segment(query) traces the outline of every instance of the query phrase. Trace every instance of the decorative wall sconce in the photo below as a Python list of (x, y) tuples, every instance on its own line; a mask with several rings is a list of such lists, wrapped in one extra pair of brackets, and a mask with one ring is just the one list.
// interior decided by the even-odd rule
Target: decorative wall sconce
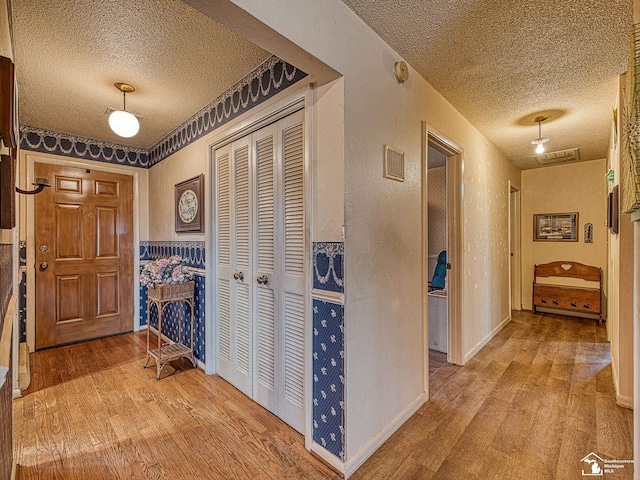
[(30, 195), (34, 195), (42, 192), (45, 187), (50, 187), (49, 179), (45, 178), (37, 177), (32, 184), (37, 187), (33, 190), (29, 190), (31, 191), (20, 189), (19, 187), (15, 187), (16, 192), (21, 194)]

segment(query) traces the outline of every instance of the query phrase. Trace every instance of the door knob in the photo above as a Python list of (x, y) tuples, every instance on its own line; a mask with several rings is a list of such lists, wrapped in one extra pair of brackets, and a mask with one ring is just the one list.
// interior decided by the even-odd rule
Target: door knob
[(245, 281), (244, 280), (244, 275), (242, 271), (239, 272), (235, 273), (234, 274), (233, 276), (235, 280)]
[(39, 266), (41, 270), (46, 270), (48, 267), (49, 266), (47, 262), (42, 262)]
[(267, 285), (269, 280), (267, 274), (257, 277), (257, 283), (263, 285)]

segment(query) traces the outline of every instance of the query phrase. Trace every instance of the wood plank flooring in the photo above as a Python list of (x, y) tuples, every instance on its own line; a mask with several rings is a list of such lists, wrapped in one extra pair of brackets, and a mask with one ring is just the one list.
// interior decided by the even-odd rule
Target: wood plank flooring
[[(335, 474), (304, 449), (303, 437), (219, 378), (208, 376), (184, 362), (172, 362), (177, 372), (156, 382), (154, 368), (143, 369), (145, 354), (144, 334), (138, 332), (32, 354), (32, 387), (14, 404), (16, 456), (19, 464), (18, 479), (293, 479), (335, 479)], [(431, 367), (431, 399), (350, 478), (357, 480), (398, 479), (583, 479), (581, 459), (592, 451), (603, 458), (632, 459), (632, 412), (615, 405), (605, 328), (592, 321), (552, 315), (515, 313), (514, 320), (464, 367), (433, 361)], [(603, 476), (610, 479), (632, 479), (632, 467), (628, 464), (625, 469)]]
[(155, 380), (155, 367), (143, 369), (146, 356), (145, 333), (135, 333), (102, 339), (71, 346), (32, 353), (32, 384), (24, 397), (14, 402), (16, 456), (19, 464), (18, 479), (203, 479), (308, 479), (329, 480), (337, 477), (332, 471), (305, 450), (302, 436), (217, 376), (208, 376), (185, 361), (171, 362), (177, 372), (164, 376), (159, 382)]
[[(582, 479), (582, 469), (589, 473), (589, 465), (580, 462), (587, 454), (594, 452), (604, 459), (629, 460), (633, 458), (633, 412), (617, 406), (612, 382), (609, 352), (605, 328), (592, 321), (556, 315), (515, 312), (513, 320), (463, 368), (440, 362), (430, 368), (431, 397), (429, 401), (352, 476), (352, 480), (387, 479), (466, 479)], [(624, 469), (604, 474), (604, 479), (633, 479), (633, 465), (626, 465)]]

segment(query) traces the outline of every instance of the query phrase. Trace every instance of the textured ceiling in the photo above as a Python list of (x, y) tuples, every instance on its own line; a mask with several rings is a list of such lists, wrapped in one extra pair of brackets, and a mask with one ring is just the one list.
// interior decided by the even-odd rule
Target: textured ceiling
[[(268, 58), (271, 55), (178, 0), (112, 0), (106, 1), (84, 0), (12, 0), (16, 67), (18, 80), (20, 121), (24, 124), (136, 147), (148, 148)], [(122, 109), (122, 94), (112, 85), (118, 81), (132, 84), (137, 90), (127, 96), (127, 110), (143, 116), (140, 132), (132, 139), (123, 139), (110, 131), (105, 113), (107, 107)]]
[[(349, 6), (520, 168), (534, 168), (532, 139), (537, 138), (537, 127), (529, 120), (541, 112), (551, 112), (551, 119), (543, 125), (543, 136), (549, 137), (547, 152), (579, 147), (582, 161), (606, 157), (617, 75), (625, 71), (632, 17), (632, 0), (525, 0), (405, 0), (401, 2), (373, 0), (343, 0)], [(13, 0), (15, 55), (20, 96), (20, 123), (145, 148), (150, 146), (270, 56), (266, 52), (178, 0), (37, 0)], [(139, 134), (131, 139), (118, 138), (107, 126), (106, 107), (122, 108), (122, 96), (112, 85), (119, 80), (136, 86), (136, 92), (127, 96), (127, 109), (144, 117)]]
[(549, 152), (579, 147), (583, 161), (607, 157), (617, 76), (625, 71), (633, 16), (631, 0), (414, 0), (392, 1), (368, 0), (342, 0), (508, 157), (520, 168), (536, 168), (531, 140), (538, 136), (538, 128), (530, 120), (541, 112), (551, 111), (550, 119), (542, 127), (542, 134), (551, 140), (545, 145)]

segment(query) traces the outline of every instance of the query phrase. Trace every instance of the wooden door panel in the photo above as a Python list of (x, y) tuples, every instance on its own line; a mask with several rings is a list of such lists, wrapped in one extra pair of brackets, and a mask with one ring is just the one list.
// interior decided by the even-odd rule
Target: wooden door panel
[(118, 300), (119, 288), (119, 274), (116, 270), (111, 272), (101, 272), (96, 274), (95, 278), (97, 294), (97, 306), (96, 317), (103, 317), (109, 315), (115, 315), (119, 314), (119, 304)]
[(133, 261), (132, 178), (128, 176), (53, 165), (36, 164), (35, 176), (49, 178), (53, 186), (35, 197), (36, 215), (36, 349), (130, 331), (133, 325)]
[(101, 180), (96, 180), (94, 183), (94, 190), (96, 195), (108, 197), (113, 197), (117, 198), (119, 193), (119, 186), (118, 182), (107, 181)]
[(117, 222), (119, 215), (118, 209), (114, 207), (96, 206), (96, 258), (107, 257), (118, 257), (118, 235)]
[(55, 280), (56, 282), (55, 296), (56, 310), (56, 316), (55, 320), (56, 324), (63, 322), (82, 320), (84, 316), (83, 309), (83, 300), (82, 275), (58, 275)]
[(82, 193), (82, 179), (65, 177), (63, 176), (56, 176), (56, 180), (54, 183), (56, 192), (75, 193)]
[(56, 237), (55, 241), (56, 249), (56, 260), (65, 259), (82, 259), (84, 256), (83, 246), (84, 230), (84, 212), (83, 205), (73, 204), (55, 204), (55, 211)]

